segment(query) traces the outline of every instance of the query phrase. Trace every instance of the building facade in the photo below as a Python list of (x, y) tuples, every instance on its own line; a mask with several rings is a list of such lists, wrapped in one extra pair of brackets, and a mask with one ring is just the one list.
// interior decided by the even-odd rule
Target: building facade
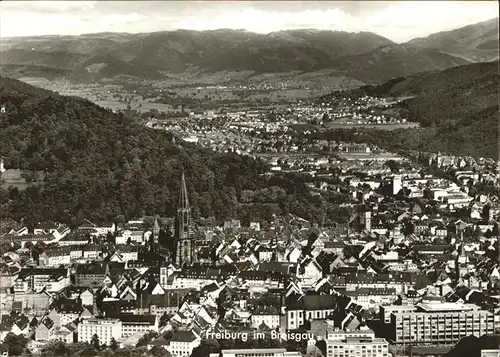
[(117, 340), (121, 338), (122, 332), (122, 323), (119, 319), (97, 318), (82, 320), (78, 325), (78, 342), (91, 342), (93, 336), (96, 335), (98, 336), (100, 344), (104, 344), (109, 345), (112, 339)]
[(472, 335), (479, 337), (486, 334), (494, 334), (495, 330), (494, 314), (488, 311), (481, 310), (476, 305), (470, 304), (446, 303), (421, 303), (416, 305), (417, 310), (412, 312), (408, 311), (394, 312), (391, 315), (391, 323), (392, 339), (397, 343), (413, 344), (422, 343), (432, 343), (439, 344), (456, 343), (462, 338)]
[(365, 336), (367, 337), (347, 337), (341, 340), (335, 339), (326, 341), (327, 347), (327, 353), (326, 357), (344, 357), (348, 356), (371, 357), (388, 357), (388, 342), (382, 338), (376, 338)]

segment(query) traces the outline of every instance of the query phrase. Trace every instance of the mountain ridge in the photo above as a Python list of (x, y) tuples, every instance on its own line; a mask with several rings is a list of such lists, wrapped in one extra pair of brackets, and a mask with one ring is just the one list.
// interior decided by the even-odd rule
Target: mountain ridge
[[(372, 32), (353, 32), (309, 29), (285, 30), (261, 34), (243, 30), (222, 29), (203, 31), (188, 30), (162, 31), (138, 34), (116, 33), (85, 34), (77, 36), (7, 38), (3, 40), (0, 54), (3, 65), (7, 65), (4, 75), (22, 78), (20, 73), (13, 70), (14, 66), (39, 66), (61, 70), (79, 71), (78, 76), (71, 76), (77, 81), (85, 79), (92, 81), (124, 75), (151, 80), (163, 78), (161, 73), (181, 74), (187, 71), (201, 74), (222, 71), (253, 71), (257, 73), (283, 73), (296, 71), (309, 72), (325, 69), (333, 69), (341, 75), (349, 75), (363, 82), (372, 84), (392, 78), (435, 69), (440, 70), (480, 60), (485, 61), (498, 57), (498, 44), (494, 43), (494, 29), (499, 26), (495, 19), (399, 44)], [(96, 56), (109, 56), (100, 66), (107, 70), (85, 74), (86, 68), (81, 65)], [(454, 38), (463, 37), (452, 45), (438, 45), (446, 40), (432, 40), (450, 37)], [(29, 67), (25, 67), (23, 75), (29, 76)]]

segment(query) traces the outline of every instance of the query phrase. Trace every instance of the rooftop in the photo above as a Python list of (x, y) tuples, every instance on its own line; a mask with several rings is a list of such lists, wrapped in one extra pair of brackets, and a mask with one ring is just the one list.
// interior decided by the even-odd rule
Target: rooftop
[(438, 303), (420, 303), (415, 305), (420, 309), (426, 312), (432, 312), (465, 311), (470, 311), (474, 310), (474, 306), (470, 304), (463, 304), (447, 302), (440, 302)]
[(283, 348), (270, 348), (268, 349), (239, 349), (221, 350), (222, 355), (223, 354), (250, 354), (269, 353), (285, 353), (287, 349)]

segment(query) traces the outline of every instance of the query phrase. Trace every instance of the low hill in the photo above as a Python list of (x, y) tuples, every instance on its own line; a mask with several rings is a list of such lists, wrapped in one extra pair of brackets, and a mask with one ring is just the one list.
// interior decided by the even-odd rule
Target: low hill
[[(21, 169), (30, 185), (23, 191), (12, 189), (0, 192), (0, 216), (19, 220), (23, 218), (30, 222), (43, 221), (56, 221), (74, 224), (85, 218), (97, 221), (108, 221), (120, 216), (128, 219), (146, 214), (174, 215), (178, 197), (181, 169), (185, 174), (194, 216), (215, 217), (219, 220), (239, 217), (244, 223), (251, 219), (272, 219), (272, 215), (287, 212), (314, 216), (323, 203), (316, 200), (313, 204), (309, 193), (302, 182), (293, 178), (265, 176), (267, 165), (248, 157), (241, 157), (235, 154), (219, 154), (189, 146), (172, 145), (172, 138), (167, 132), (146, 128), (123, 114), (117, 115), (81, 98), (61, 96), (50, 91), (42, 90), (10, 78), (1, 78), (0, 105), (6, 109), (0, 116), (0, 155), (7, 169)], [(44, 171), (44, 182), (37, 182), (30, 173)], [(238, 203), (244, 190), (246, 197), (258, 197), (259, 201), (245, 200), (245, 204)]]
[[(364, 131), (364, 139), (395, 150), (415, 150), (448, 153), (469, 156), (498, 158), (498, 111), (499, 61), (494, 62), (478, 63), (448, 69), (443, 71), (433, 71), (394, 79), (378, 86), (366, 86), (349, 94), (356, 96), (367, 94), (373, 96), (381, 97), (412, 96), (399, 105), (407, 112), (408, 120), (419, 122), (423, 128), (417, 129), (400, 129), (389, 133)], [(332, 99), (332, 95), (328, 95), (321, 100)]]
[(467, 26), (455, 30), (436, 33), (424, 38), (417, 38), (408, 42), (409, 45), (422, 49), (433, 49), (441, 51), (476, 62), (489, 61), (497, 60), (499, 51), (499, 19), (495, 18), (490, 20)]

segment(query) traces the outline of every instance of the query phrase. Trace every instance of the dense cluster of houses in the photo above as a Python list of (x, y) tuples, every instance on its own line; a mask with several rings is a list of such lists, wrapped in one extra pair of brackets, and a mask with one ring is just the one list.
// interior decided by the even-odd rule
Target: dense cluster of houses
[[(34, 233), (21, 226), (4, 235), (13, 247), (2, 256), (2, 305), (1, 338), (9, 333), (29, 335), (35, 348), (55, 339), (69, 343), (77, 341), (90, 342), (95, 334), (100, 342), (109, 345), (113, 339), (120, 345), (135, 345), (142, 336), (151, 331), (158, 333), (159, 337), (150, 341), (149, 346), (161, 346), (176, 356), (188, 356), (208, 332), (239, 331), (306, 331), (317, 339), (325, 339), (331, 348), (347, 343), (373, 346), (384, 341), (412, 343), (454, 343), (468, 334), (479, 335), (497, 333), (500, 326), (500, 275), (498, 233), (492, 224), (479, 225), (480, 236), (467, 241), (463, 233), (474, 223), (427, 216), (414, 207), (388, 218), (388, 210), (381, 212), (382, 201), (377, 209), (367, 207), (357, 218), (362, 230), (313, 228), (300, 219), (278, 220), (267, 231), (260, 230), (259, 225), (244, 228), (237, 222), (227, 222), (223, 228), (198, 228), (197, 264), (189, 267), (178, 267), (171, 263), (154, 264), (139, 259), (138, 248), (147, 244), (153, 228), (136, 220), (123, 226), (86, 224), (72, 231), (60, 226), (45, 224), (36, 226)], [(460, 331), (459, 324), (450, 336), (419, 335), (421, 340), (410, 340), (400, 329), (409, 313), (419, 314), (426, 319), (444, 311), (461, 316), (474, 312), (474, 319), (469, 321), (471, 327)], [(109, 235), (143, 238), (128, 239), (128, 244), (102, 242)], [(414, 233), (403, 234), (403, 222), (410, 219), (416, 223)], [(383, 321), (384, 330), (378, 330), (369, 323), (375, 319)], [(43, 248), (36, 262), (32, 254), (37, 244)], [(381, 219), (392, 224), (381, 227)], [(349, 334), (363, 338), (354, 341)]]

